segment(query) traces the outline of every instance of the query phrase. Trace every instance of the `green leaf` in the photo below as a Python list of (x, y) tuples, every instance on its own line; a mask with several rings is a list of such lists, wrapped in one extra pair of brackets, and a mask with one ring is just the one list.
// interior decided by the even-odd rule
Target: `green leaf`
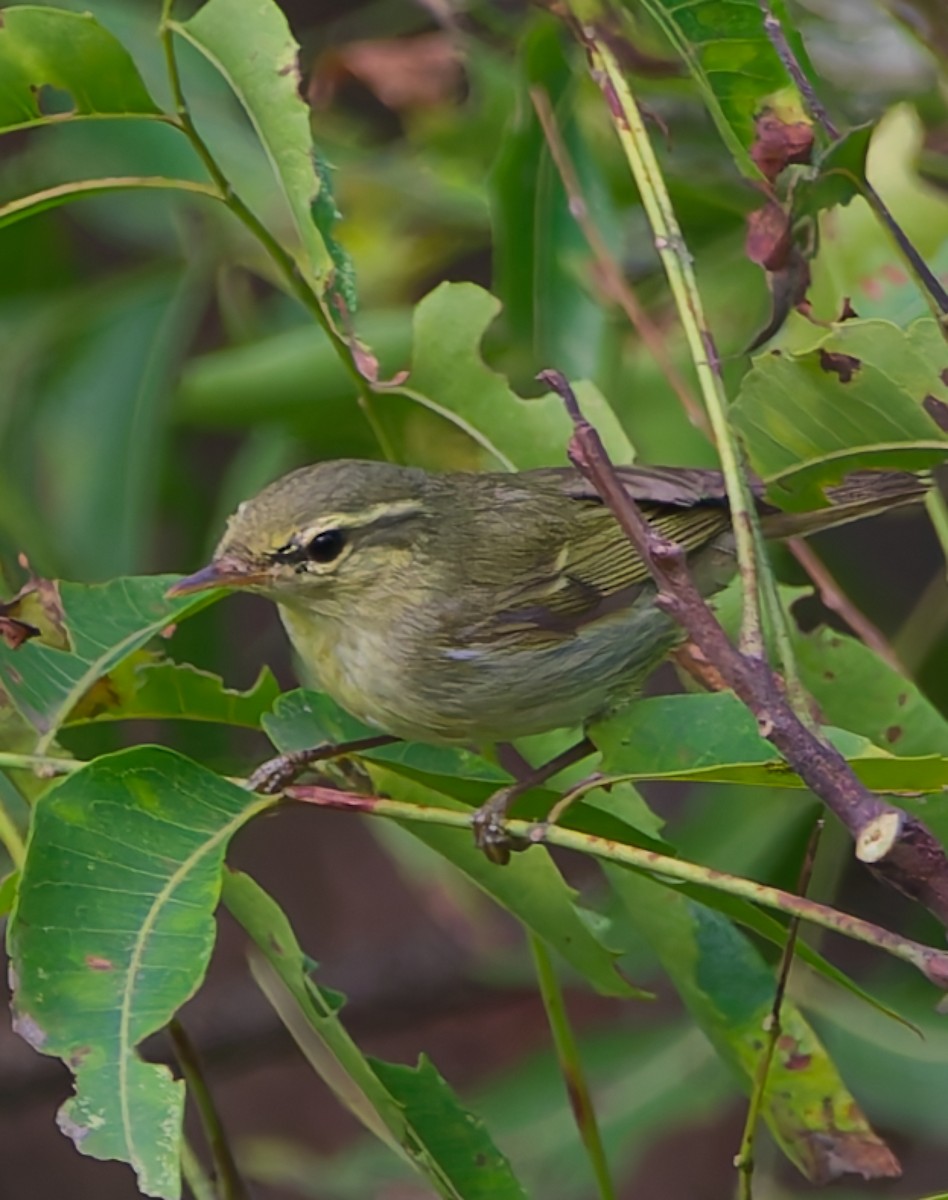
[(14, 871), (4, 876), (0, 882), (0, 919), (5, 918), (11, 911), (14, 904), (19, 883), (19, 871)]
[(609, 325), (607, 308), (592, 290), (591, 252), (564, 190), (531, 99), (531, 90), (542, 89), (556, 112), (557, 125), (595, 225), (618, 260), (621, 255), (616, 214), (599, 165), (578, 125), (576, 82), (567, 53), (562, 21), (542, 16), (527, 28), (518, 57), (518, 92), (490, 179), (495, 282), (504, 304), (504, 326), (522, 346), (531, 346), (535, 363), (561, 370), (568, 378), (595, 378), (601, 370)]
[(134, 63), (122, 45), (88, 13), (74, 13), (47, 7), (15, 6), (4, 8), (0, 34), (0, 130), (63, 120), (61, 111), (49, 116), (43, 109), (43, 89), (49, 87), (68, 93), (74, 116), (121, 115), (155, 116), (161, 113), (148, 93)]
[(324, 280), (334, 265), (311, 214), (321, 186), (313, 155), (309, 110), (299, 93), (298, 46), (279, 7), (270, 0), (208, 0), (188, 22), (171, 22), (171, 28), (197, 48), (226, 79), (251, 120), (284, 195), (303, 248), (306, 271), (317, 281)]
[[(279, 695), (273, 706), (273, 711), (262, 718), (263, 729), (281, 752), (301, 751), (319, 745), (337, 745), (379, 735), (379, 731), (352, 716), (327, 695), (309, 690), (300, 689)], [(462, 773), (465, 777), (498, 784), (509, 783), (510, 777), (506, 772), (472, 752), (453, 747), (398, 742), (359, 755), (391, 764), (400, 764), (428, 774), (452, 776)]]
[(103, 720), (149, 719), (174, 719), (214, 722), (258, 730), (264, 714), (268, 712), (280, 695), (279, 685), (268, 667), (262, 668), (255, 683), (245, 692), (227, 688), (219, 675), (196, 668), (190, 664), (158, 660), (145, 650), (126, 659), (107, 675), (98, 680), (71, 712), (66, 722), (68, 726)]
[(0, 683), (19, 711), (40, 735), (35, 746), (37, 753), (45, 753), (72, 709), (95, 683), (169, 624), (213, 600), (216, 596), (167, 600), (164, 594), (178, 576), (157, 576), (113, 580), (105, 584), (83, 585), (64, 582), (58, 586), (68, 646), (65, 650), (32, 639), (15, 651), (0, 643)]
[(452, 1189), (443, 1193), (464, 1200), (526, 1200), (526, 1193), (514, 1176), (507, 1161), (494, 1144), (483, 1122), (462, 1108), (457, 1098), (426, 1056), (422, 1055), (415, 1068), (374, 1060), (373, 1067), (380, 1079), (398, 1100), (416, 1130), (429, 1146), (437, 1147)]
[[(629, 779), (669, 779), (799, 788), (806, 787), (769, 742), (760, 736), (754, 716), (731, 692), (707, 694), (677, 695), (639, 700), (612, 718), (593, 724), (589, 734), (603, 754), (602, 771)], [(823, 734), (846, 757), (859, 779), (877, 791), (934, 791), (948, 785), (948, 757), (936, 754), (902, 758), (888, 754), (864, 737), (843, 729), (824, 728)]]
[(158, 498), (159, 472), (169, 426), (168, 399), (177, 369), (185, 354), (205, 301), (206, 285), (198, 272), (188, 271), (109, 288), (74, 314), (68, 337), (59, 345), (55, 370), (42, 388), (36, 431), (38, 465), (45, 480), (43, 508), (68, 573), (78, 577), (107, 578), (135, 573), (144, 566)]
[[(676, 883), (671, 889), (722, 915), (729, 921), (753, 932), (782, 950), (787, 942), (787, 926), (752, 903), (741, 898), (718, 891), (709, 886)], [(794, 955), (817, 973), (886, 1017), (909, 1029), (919, 1037), (923, 1036), (920, 1029), (893, 1007), (885, 1003), (857, 983), (803, 940), (799, 939), (794, 943)]]
[[(775, 976), (748, 940), (725, 918), (698, 903), (636, 873), (606, 865), (606, 875), (624, 905), (629, 922), (647, 939), (692, 1015), (748, 1092), (752, 1087), (776, 987)], [(811, 1181), (825, 1183), (846, 1172), (866, 1172), (868, 1178), (898, 1173), (898, 1164), (882, 1141), (875, 1135), (814, 1031), (790, 999), (785, 998), (780, 1012), (781, 1030), (764, 1093), (763, 1116), (784, 1152)]]
[[(254, 428), (264, 421), (285, 422), (299, 437), (315, 441), (327, 457), (369, 457), (378, 450), (376, 440), (354, 399), (352, 379), (336, 350), (327, 339), (314, 337), (311, 324), (285, 329), (248, 344), (239, 344), (192, 359), (185, 371), (177, 405), (177, 417), (190, 424), (214, 428)], [(383, 376), (392, 374), (407, 362), (411, 351), (410, 316), (401, 310), (368, 312), (359, 323), (359, 331), (379, 359)], [(311, 402), (316, 389), (321, 400), (318, 405)]]
[[(400, 826), (457, 867), (466, 877), (546, 943), (599, 992), (606, 995), (644, 998), (648, 995), (625, 980), (616, 967), (617, 955), (599, 940), (577, 906), (578, 894), (565, 881), (545, 848), (535, 846), (527, 853), (515, 855), (503, 869), (494, 864), (475, 846), (471, 832), (418, 822), (403, 822)], [(384, 795), (415, 804), (466, 810), (467, 806), (447, 792), (400, 773), (397, 768), (380, 762), (365, 761), (375, 790)]]
[[(412, 368), (407, 384), (396, 392), (440, 416), (469, 436), (492, 460), (493, 468), (521, 469), (565, 463), (573, 427), (560, 398), (551, 393), (537, 399), (522, 399), (513, 392), (505, 378), (487, 365), (481, 355), (480, 344), (486, 330), (501, 309), (498, 299), (473, 283), (442, 283), (419, 303), (415, 311)], [(585, 414), (595, 425), (614, 461), (630, 462), (634, 451), (610, 406), (592, 384), (580, 383), (575, 389)], [(392, 437), (399, 438), (399, 429), (392, 427)]]
[(868, 467), (918, 469), (934, 466), (948, 457), (948, 438), (921, 406), (927, 395), (948, 402), (948, 387), (942, 375), (948, 365), (948, 351), (933, 319), (922, 319), (905, 331), (890, 322), (879, 320), (848, 320), (819, 336), (814, 347), (799, 353), (766, 354), (756, 359), (731, 410), (732, 421), (743, 438), (754, 469), (767, 480), (781, 507), (800, 511), (823, 505), (822, 485), (838, 481), (847, 472)]
[(230, 836), (253, 815), (274, 803), (229, 783), (177, 754), (157, 747), (140, 747), (96, 760), (50, 790), (36, 803), (28, 853), (9, 930), (9, 948), (16, 979), (14, 1009), (17, 1031), (41, 1053), (62, 1058), (76, 1074), (76, 1093), (60, 1113), (60, 1124), (84, 1155), (130, 1162), (145, 1194), (173, 1199), (180, 1194), (178, 1158), (184, 1094), (166, 1067), (143, 1062), (136, 1053), (138, 1043), (165, 1024), (200, 985), (211, 953), (223, 855)]
[(311, 215), (333, 264), (333, 278), (327, 293), (327, 300), (332, 304), (341, 304), (344, 311), (350, 314), (355, 313), (358, 307), (354, 265), (351, 256), (336, 236), (335, 226), (343, 216), (337, 207), (332, 188), (332, 176), (329, 164), (315, 146), (313, 152), (315, 167), (319, 182), (319, 190), (311, 208)]
[[(935, 754), (948, 755), (948, 722), (912, 681), (881, 660), (871, 649), (855, 639), (824, 627), (805, 634), (793, 629), (794, 655), (805, 686), (816, 701), (823, 717), (830, 724), (841, 725), (869, 739), (878, 746), (901, 756)], [(808, 593), (808, 589), (785, 589), (780, 590), (788, 604)]]
[(337, 1016), (343, 999), (318, 987), (310, 977), (312, 965), (300, 949), (288, 920), (275, 901), (245, 874), (226, 872), (222, 894), (227, 908), (253, 939), (263, 957), (252, 962), (256, 978), (314, 1067), (341, 1102), (375, 1135), (394, 1152), (411, 1163), (439, 1195), (454, 1200), (477, 1200), (494, 1196), (517, 1200), (526, 1196), (480, 1121), (464, 1110), (438, 1073), (424, 1058), (415, 1070), (365, 1058)]
[[(763, 9), (757, 4), (738, 0), (693, 0), (685, 5), (676, 0), (643, 0), (642, 7), (651, 15), (686, 64), (710, 114), (741, 172), (756, 179), (760, 174), (747, 151), (755, 138), (754, 118), (773, 100), (784, 110), (791, 106), (802, 116), (804, 110), (794, 82), (765, 32)], [(781, 0), (771, 0), (770, 8), (780, 23), (798, 63), (811, 75), (805, 47)]]
[(822, 210), (848, 203), (863, 192), (866, 184), (866, 162), (875, 125), (868, 124), (849, 131), (826, 150), (817, 160), (812, 176), (801, 179), (793, 192), (793, 219), (806, 215), (815, 216)]
[[(528, 854), (515, 855), (509, 864), (500, 870), (474, 845), (472, 832), (407, 821), (401, 826), (449, 861), (561, 955), (571, 966), (604, 994), (628, 996), (642, 993), (631, 987), (615, 969), (615, 956), (595, 937), (576, 908), (576, 892), (568, 887), (544, 848), (535, 848)], [(454, 748), (399, 743), (358, 755), (377, 793), (416, 804), (469, 811), (470, 804), (458, 799), (459, 791), (468, 802), (479, 803), (510, 776), (468, 751)], [(280, 697), (272, 715), (263, 717), (264, 730), (283, 753), (323, 743), (339, 744), (378, 733), (349, 715), (325, 695), (300, 690)], [(615, 836), (617, 820), (614, 816), (609, 833)], [(628, 838), (628, 827), (624, 822), (620, 829)]]

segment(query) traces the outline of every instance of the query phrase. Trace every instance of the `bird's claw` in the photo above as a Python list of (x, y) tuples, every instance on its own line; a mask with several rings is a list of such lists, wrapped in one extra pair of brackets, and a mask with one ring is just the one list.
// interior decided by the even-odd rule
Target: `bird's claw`
[(475, 845), (481, 850), (490, 861), (498, 865), (505, 865), (509, 862), (511, 853), (525, 850), (533, 843), (527, 839), (511, 835), (507, 830), (505, 821), (508, 808), (518, 793), (518, 788), (505, 788), (495, 793), (475, 813), (472, 820), (474, 832)]

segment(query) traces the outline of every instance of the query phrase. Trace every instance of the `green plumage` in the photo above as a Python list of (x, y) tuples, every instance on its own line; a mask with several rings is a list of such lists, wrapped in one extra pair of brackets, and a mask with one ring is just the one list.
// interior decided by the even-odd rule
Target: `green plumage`
[[(557, 727), (575, 726), (628, 701), (681, 637), (678, 628), (654, 606), (655, 587), (643, 562), (590, 486), (575, 471), (551, 469), (514, 474), (435, 474), (379, 463), (340, 460), (301, 469), (271, 485), (234, 514), (210, 567), (180, 586), (244, 585), (275, 600), (308, 679), (353, 713), (387, 733), (413, 740), (466, 743), (506, 741)], [(695, 579), (706, 596), (725, 586), (735, 570), (726, 494), (719, 472), (668, 468), (622, 468), (619, 475), (653, 527), (686, 549)], [(760, 502), (763, 526), (779, 536), (814, 530), (922, 498), (926, 485), (911, 474), (863, 471), (830, 493), (831, 506), (808, 514), (785, 514)]]

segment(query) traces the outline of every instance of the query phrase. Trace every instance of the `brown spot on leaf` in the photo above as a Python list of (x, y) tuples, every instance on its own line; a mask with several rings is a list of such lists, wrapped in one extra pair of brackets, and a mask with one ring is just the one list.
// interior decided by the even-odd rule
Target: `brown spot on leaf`
[(114, 963), (110, 960), (104, 957), (95, 955), (87, 955), (85, 959), (86, 965), (91, 969), (97, 971), (109, 971), (114, 970)]
[(75, 1072), (79, 1070), (88, 1056), (91, 1052), (91, 1046), (80, 1046), (73, 1050), (70, 1054), (67, 1061), (71, 1070)]
[(885, 731), (885, 738), (890, 743), (896, 743), (902, 736), (904, 731), (902, 727), (898, 725), (890, 725)]
[(63, 650), (72, 649), (65, 624), (65, 618), (57, 582), (32, 575), (27, 557), (21, 554), (18, 560), (21, 567), (29, 573), (29, 579), (15, 596), (0, 606), (3, 615), (37, 631), (29, 636), (38, 636), (43, 643)]
[(897, 702), (898, 706), (902, 707), (907, 703), (908, 699), (908, 693), (900, 693), (897, 698)]
[(841, 352), (831, 352), (820, 348), (820, 365), (823, 370), (837, 375), (841, 383), (845, 384), (851, 381), (862, 365), (861, 359)]
[(276, 955), (282, 957), (284, 953), (284, 948), (278, 939), (271, 933), (269, 933), (267, 939), (271, 951)]
[(755, 118), (756, 137), (750, 149), (752, 159), (767, 179), (773, 182), (789, 163), (810, 163), (814, 138), (812, 125), (804, 121), (785, 123), (773, 111), (767, 110)]
[(829, 670), (825, 670), (823, 674), (823, 678), (829, 681), (833, 681), (837, 678), (834, 672)]
[(928, 414), (942, 430), (948, 432), (948, 406), (942, 401), (932, 395), (926, 395), (923, 400), (922, 405), (924, 409)]
[(23, 643), (31, 638), (39, 636), (39, 630), (34, 626), (5, 614), (6, 605), (0, 603), (0, 639), (12, 650), (18, 649)]
[(841, 323), (850, 319), (858, 319), (858, 314), (853, 307), (851, 303), (850, 297), (846, 296), (843, 301), (842, 307), (836, 322)]
[[(857, 1174), (865, 1179), (890, 1178), (901, 1176), (901, 1168), (897, 1159), (881, 1139), (866, 1125), (861, 1129), (843, 1131), (832, 1126), (832, 1113), (826, 1112), (828, 1128), (803, 1134), (799, 1144), (804, 1151), (804, 1169), (808, 1179), (818, 1185), (825, 1185), (847, 1174)], [(848, 1119), (866, 1121), (857, 1108), (854, 1114), (847, 1114)]]
[(745, 240), (745, 252), (750, 260), (772, 271), (780, 270), (787, 264), (791, 246), (791, 225), (788, 213), (775, 201), (768, 201), (763, 207), (749, 213), (747, 219), (747, 234)]

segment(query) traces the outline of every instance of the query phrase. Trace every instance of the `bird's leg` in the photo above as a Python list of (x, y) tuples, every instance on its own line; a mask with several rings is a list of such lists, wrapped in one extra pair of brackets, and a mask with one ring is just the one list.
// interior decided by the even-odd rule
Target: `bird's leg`
[(315, 763), (354, 754), (396, 742), (398, 738), (388, 735), (378, 735), (339, 744), (327, 743), (302, 750), (284, 753), (268, 760), (259, 766), (247, 780), (247, 789), (263, 794), (276, 794), (292, 783), (305, 769)]
[(561, 771), (583, 760), (596, 750), (589, 738), (583, 739), (540, 766), (521, 771), (515, 766), (512, 773), (518, 775), (514, 783), (495, 792), (473, 815), (475, 843), (491, 861), (503, 865), (509, 861), (511, 850), (526, 849), (531, 843), (523, 839), (513, 839), (506, 831), (504, 824), (509, 808), (517, 798), (530, 789), (541, 785)]

